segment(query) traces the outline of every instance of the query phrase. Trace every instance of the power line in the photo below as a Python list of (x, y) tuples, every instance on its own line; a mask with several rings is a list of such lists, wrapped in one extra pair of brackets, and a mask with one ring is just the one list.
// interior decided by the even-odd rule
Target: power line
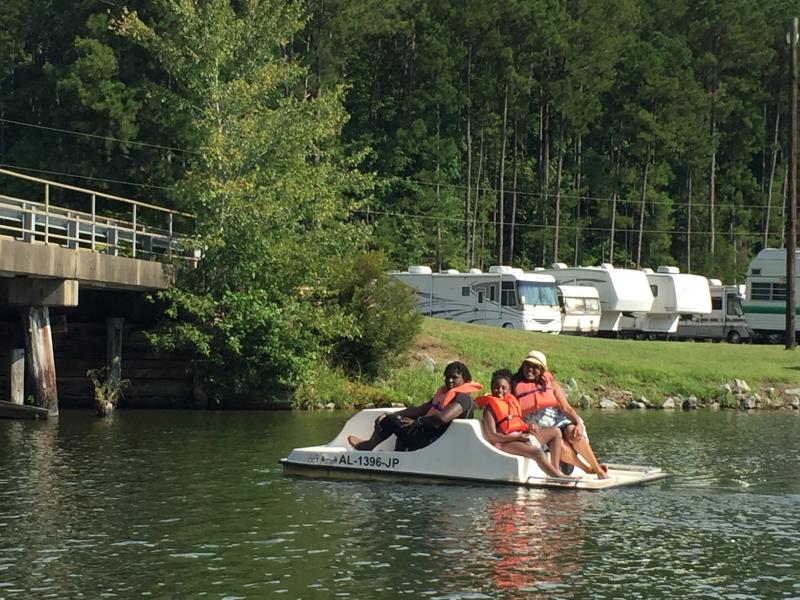
[[(71, 130), (46, 126), (10, 119), (0, 118), (0, 122), (62, 133), (130, 144), (140, 146), (185, 153), (196, 153), (191, 150), (168, 146), (87, 133)], [(421, 185), (429, 187), (441, 187), (467, 191), (467, 186), (461, 184), (425, 181), (420, 179), (398, 176), (376, 176), (376, 179), (391, 182)], [(558, 196), (563, 199), (582, 201), (589, 201), (610, 203), (615, 202), (613, 198), (562, 193)], [(702, 203), (692, 203), (680, 201), (663, 201), (645, 200), (643, 204), (653, 206), (698, 206)], [(557, 194), (507, 189), (505, 192), (526, 197), (555, 198)], [(489, 192), (498, 193), (500, 188), (482, 186), (475, 188), (469, 188), (485, 193)], [(764, 205), (741, 205), (734, 208), (766, 210)], [(641, 199), (629, 203), (641, 205)], [(629, 202), (618, 197), (617, 202)], [(159, 187), (140, 184), (144, 187)], [(100, 181), (114, 181), (98, 179)], [(81, 176), (71, 175), (77, 177)]]
[(55, 175), (93, 181), (126, 185), (137, 187), (165, 190), (169, 190), (168, 187), (117, 180), (67, 173), (31, 168), (12, 164), (0, 163), (0, 167), (18, 169), (18, 170)]
[[(87, 180), (163, 190), (168, 190), (168, 187), (145, 184), (139, 184), (131, 182), (88, 176), (24, 167), (12, 164), (0, 163), (0, 167), (17, 169), (25, 171), (50, 174)], [(378, 215), (407, 218), (421, 220), (456, 222), (462, 224), (468, 221), (463, 218), (426, 215), (395, 211), (370, 210), (368, 211), (357, 211), (367, 216)], [(611, 229), (607, 227), (596, 227), (569, 225), (560, 225), (559, 230), (578, 231), (585, 231), (610, 233)], [(554, 225), (515, 223), (514, 228), (546, 230), (556, 230)], [(644, 229), (644, 233), (652, 234), (685, 235), (687, 231), (648, 229)], [(764, 232), (742, 232), (735, 234), (739, 237), (762, 237)], [(499, 221), (493, 220), (483, 220), (474, 222), (479, 225), (485, 225), (493, 227), (500, 225)], [(638, 233), (638, 229), (631, 229), (615, 228), (615, 233)], [(694, 230), (689, 235), (698, 236), (709, 236), (710, 232)], [(510, 227), (510, 223), (504, 221), (503, 225)]]
[(168, 146), (118, 138), (108, 136), (104, 136), (76, 131), (46, 126), (4, 118), (0, 118), (0, 122), (7, 123), (44, 130), (103, 140), (111, 141), (146, 147), (185, 153), (193, 153), (192, 151), (184, 149)]
[[(430, 182), (412, 178), (396, 176), (375, 176), (380, 180), (422, 185), (430, 187), (438, 186), (448, 188), (466, 190), (467, 186), (460, 184)], [(612, 203), (615, 199), (606, 197), (587, 196), (561, 193), (559, 197), (563, 199), (584, 200)], [(690, 206), (697, 207), (705, 203), (676, 201), (656, 201), (646, 200), (643, 204), (650, 205), (681, 206)], [(505, 188), (504, 193), (511, 195), (515, 193), (522, 196), (535, 197), (555, 198), (558, 194), (524, 191)], [(478, 187), (479, 192), (489, 192), (498, 193), (500, 188), (488, 187)], [(734, 208), (749, 209), (766, 209), (761, 205), (739, 205)], [(619, 197), (616, 202), (641, 205), (641, 200), (627, 201)], [(473, 190), (477, 188), (469, 187)]]
[[(446, 217), (416, 214), (391, 211), (378, 211), (369, 209), (369, 211), (359, 211), (367, 216), (376, 215), (381, 215), (422, 220), (443, 221), (456, 222), (462, 225), (467, 222), (472, 223), (472, 221), (456, 217)], [(558, 230), (586, 231), (610, 233), (611, 229), (607, 227), (594, 227), (570, 225), (560, 225)], [(515, 223), (514, 228), (522, 228), (544, 230), (556, 230), (554, 225)], [(686, 235), (687, 231), (671, 230), (644, 229), (642, 233), (651, 234)], [(736, 233), (736, 237), (763, 237), (763, 232), (744, 232)], [(493, 227), (500, 225), (499, 221), (493, 220), (474, 221), (478, 225), (485, 225)], [(631, 229), (615, 228), (614, 233), (638, 233), (639, 229)], [(712, 234), (707, 231), (691, 231), (690, 235), (708, 236)], [(504, 222), (503, 225), (510, 227), (510, 222)], [(727, 234), (718, 232), (718, 236)]]

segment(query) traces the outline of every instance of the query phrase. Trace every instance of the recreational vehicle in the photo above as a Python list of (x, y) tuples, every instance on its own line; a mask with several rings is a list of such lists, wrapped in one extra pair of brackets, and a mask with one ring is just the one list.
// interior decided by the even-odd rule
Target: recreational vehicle
[(649, 311), (653, 302), (653, 296), (645, 274), (640, 271), (625, 269), (615, 269), (611, 264), (604, 264), (599, 267), (568, 267), (563, 263), (555, 263), (551, 269), (537, 271), (537, 274), (548, 274), (555, 278), (557, 285), (592, 287), (597, 289), (602, 312), (597, 332), (602, 333), (618, 332), (622, 314), (637, 314)]
[(753, 336), (743, 312), (742, 304), (741, 285), (722, 285), (719, 280), (709, 279), (709, 289), (711, 300), (711, 313), (707, 314), (681, 315), (677, 330), (673, 337), (677, 339), (697, 339), (726, 340), (731, 343), (739, 343), (750, 339)]
[[(785, 317), (786, 309), (786, 251), (782, 249), (762, 249), (751, 262), (748, 269), (746, 281), (746, 295), (743, 309), (749, 326), (757, 337), (776, 341), (783, 340), (786, 327)], [(798, 313), (797, 303), (800, 295), (795, 291), (795, 315)], [(796, 332), (800, 327), (800, 317), (795, 317)], [(795, 268), (797, 273), (799, 250), (795, 255)], [(795, 282), (795, 290), (799, 289), (798, 284), (800, 277)]]
[(561, 334), (576, 334), (593, 335), (598, 332), (601, 316), (601, 310), (599, 294), (596, 288), (585, 286), (575, 286), (559, 285), (557, 288), (559, 304), (561, 308), (562, 318)]
[(708, 280), (703, 276), (680, 273), (679, 268), (672, 266), (659, 266), (655, 273), (650, 269), (643, 269), (653, 296), (653, 302), (649, 311), (642, 315), (622, 318), (620, 329), (628, 336), (661, 336), (676, 332), (681, 315), (707, 315), (711, 313), (711, 301)]
[(391, 272), (391, 277), (414, 289), (417, 308), (423, 314), (436, 318), (558, 334), (561, 329), (561, 319), (554, 278), (544, 274), (524, 273), (519, 269), (503, 266), (492, 266), (486, 274), (474, 268), (465, 274), (451, 269), (443, 273), (433, 273), (427, 266), (412, 266), (405, 272)]

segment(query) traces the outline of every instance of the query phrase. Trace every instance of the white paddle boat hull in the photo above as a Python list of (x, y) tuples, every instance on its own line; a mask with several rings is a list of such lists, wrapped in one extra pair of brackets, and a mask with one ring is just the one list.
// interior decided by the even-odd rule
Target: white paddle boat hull
[(531, 487), (547, 487), (594, 490), (641, 484), (666, 478), (666, 473), (659, 468), (624, 465), (609, 465), (609, 478), (601, 480), (576, 468), (574, 474), (582, 477), (577, 480), (548, 477), (533, 460), (509, 454), (496, 448), (482, 437), (479, 421), (472, 419), (456, 419), (442, 436), (429, 446), (413, 452), (397, 452), (393, 450), (395, 442), (394, 436), (384, 441), (373, 451), (354, 450), (346, 440), (351, 435), (364, 439), (372, 435), (375, 419), (381, 414), (402, 409), (366, 409), (350, 418), (338, 435), (326, 445), (293, 449), (288, 457), (280, 460), (286, 474), (327, 478), (397, 480), (409, 482), (428, 482), (432, 481), (510, 484)]

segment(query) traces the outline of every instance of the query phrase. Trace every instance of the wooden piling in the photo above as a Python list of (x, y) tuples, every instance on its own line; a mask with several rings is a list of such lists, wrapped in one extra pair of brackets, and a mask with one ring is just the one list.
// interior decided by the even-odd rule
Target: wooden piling
[(23, 315), (25, 334), (26, 353), (28, 357), (28, 368), (34, 380), (35, 395), (38, 405), (48, 408), (48, 415), (52, 417), (57, 416), (59, 412), (56, 379), (56, 374), (48, 307), (44, 306), (31, 306), (24, 311)]
[(12, 349), (10, 352), (10, 366), (9, 371), (10, 375), (9, 379), (10, 387), (9, 400), (16, 405), (22, 405), (24, 402), (25, 360), (25, 349)]

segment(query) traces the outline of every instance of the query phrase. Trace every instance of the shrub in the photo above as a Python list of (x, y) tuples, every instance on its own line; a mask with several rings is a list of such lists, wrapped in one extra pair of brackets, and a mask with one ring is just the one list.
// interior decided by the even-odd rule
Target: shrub
[(353, 324), (352, 330), (334, 342), (333, 362), (351, 376), (373, 378), (386, 372), (387, 368), (404, 352), (409, 349), (421, 326), (422, 318), (416, 310), (411, 290), (406, 286), (389, 278), (388, 271), (388, 261), (383, 253), (370, 251), (342, 264), (338, 289), (338, 305)]

